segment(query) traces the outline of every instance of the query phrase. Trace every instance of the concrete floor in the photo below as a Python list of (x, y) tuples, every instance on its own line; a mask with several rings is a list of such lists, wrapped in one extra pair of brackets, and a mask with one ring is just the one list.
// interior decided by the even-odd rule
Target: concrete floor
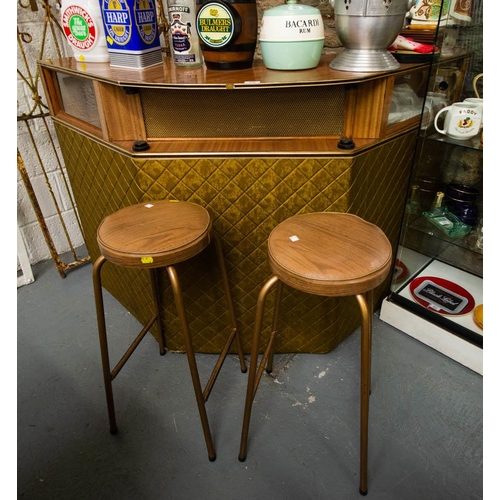
[[(149, 333), (113, 383), (119, 433), (109, 435), (95, 318), (90, 264), (71, 271), (62, 280), (51, 261), (34, 266), (35, 283), (18, 288), (18, 380), (17, 499), (88, 499), (251, 500), (358, 499), (358, 430), (359, 330), (332, 352), (320, 355), (298, 354), (277, 356), (275, 374), (263, 378), (253, 409), (247, 461), (237, 461), (246, 383), (235, 356), (228, 357), (206, 407), (217, 452), (217, 461), (208, 460), (185, 355), (170, 353), (160, 358), (156, 343)], [(373, 373), (370, 418), (368, 497), (374, 500), (447, 500), (483, 498), (483, 378), (374, 317)], [(106, 311), (112, 358), (116, 360), (139, 330), (137, 321), (106, 293)], [(201, 378), (206, 381), (216, 356), (201, 354), (197, 356)]]

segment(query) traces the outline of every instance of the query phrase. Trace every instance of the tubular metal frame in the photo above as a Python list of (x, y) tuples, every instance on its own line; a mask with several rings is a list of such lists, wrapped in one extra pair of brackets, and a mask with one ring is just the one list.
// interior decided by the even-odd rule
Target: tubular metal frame
[[(267, 373), (271, 373), (273, 368), (273, 359), (274, 353), (273, 346), (275, 338), (278, 332), (279, 320), (279, 312), (283, 287), (283, 282), (274, 274), (264, 285), (259, 294), (257, 302), (249, 371), (239, 455), (238, 459), (242, 462), (246, 460), (249, 429), (252, 405), (265, 367)], [(359, 492), (363, 495), (367, 494), (368, 433), (369, 405), (369, 399), (371, 383), (372, 327), (373, 303), (373, 289), (362, 293), (355, 295), (360, 309), (362, 318), (361, 327), (360, 386), (360, 477)], [(276, 291), (272, 329), (267, 345), (258, 364), (260, 341), (266, 297), (276, 284)]]
[[(232, 329), (215, 365), (204, 389), (202, 389), (181, 289), (177, 273), (174, 265), (165, 266), (172, 288), (184, 341), (194, 390), (208, 454), (210, 461), (216, 461), (216, 454), (210, 430), (205, 404), (208, 400), (210, 394), (231, 346), (234, 340), (236, 341), (241, 370), (244, 374), (247, 370), (242, 345), (238, 330), (221, 243), (217, 234), (212, 230), (211, 235), (215, 245), (223, 286), (228, 306)], [(164, 355), (166, 350), (160, 312), (160, 299), (158, 285), (158, 275), (160, 268), (150, 268), (150, 281), (155, 313), (134, 340), (113, 369), (110, 364), (104, 309), (101, 275), (102, 268), (107, 259), (101, 255), (96, 260), (93, 266), (93, 282), (98, 329), (106, 399), (111, 434), (116, 434), (117, 428), (112, 383), (118, 374), (151, 327), (156, 322), (159, 332), (159, 349), (160, 355)]]

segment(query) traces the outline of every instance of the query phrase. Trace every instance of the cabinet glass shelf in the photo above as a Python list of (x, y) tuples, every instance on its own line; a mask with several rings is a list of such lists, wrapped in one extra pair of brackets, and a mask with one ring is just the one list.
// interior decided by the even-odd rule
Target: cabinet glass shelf
[(437, 133), (429, 136), (427, 139), (457, 146), (470, 149), (479, 150), (483, 149), (481, 138), (481, 134), (480, 134), (468, 140), (456, 140), (442, 134)]
[[(450, 265), (464, 270), (480, 278), (483, 276), (483, 256), (481, 250), (476, 248), (477, 238), (477, 232), (474, 231), (464, 238), (458, 239), (450, 238), (438, 230), (423, 217), (419, 217), (408, 225), (405, 233), (404, 244), (398, 252), (397, 257), (399, 260), (406, 263), (409, 250), (422, 256), (422, 257), (437, 258)], [(395, 288), (397, 284), (393, 284), (393, 293), (398, 293)]]

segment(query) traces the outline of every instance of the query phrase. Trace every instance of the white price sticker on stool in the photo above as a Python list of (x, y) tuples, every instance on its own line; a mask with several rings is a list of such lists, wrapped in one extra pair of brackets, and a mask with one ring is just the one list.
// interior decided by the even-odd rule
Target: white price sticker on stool
[(292, 236), (290, 236), (289, 239), (293, 242), (299, 241), (299, 240), (298, 236), (294, 235)]

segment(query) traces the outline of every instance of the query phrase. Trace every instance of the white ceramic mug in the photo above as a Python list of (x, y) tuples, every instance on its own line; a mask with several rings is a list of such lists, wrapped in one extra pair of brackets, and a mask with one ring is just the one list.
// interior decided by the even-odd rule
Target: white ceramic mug
[(483, 125), (484, 112), (483, 107), (483, 98), (482, 98), (470, 97), (472, 98), (467, 98), (462, 102), (469, 103), (479, 104), (481, 111), (481, 120), (480, 125), (482, 129)]
[[(456, 140), (467, 140), (477, 135), (480, 131), (480, 127), (482, 116), (482, 110), (480, 105), (476, 103), (457, 102), (440, 110), (436, 115), (434, 121), (434, 126), (438, 132)], [(438, 124), (439, 116), (445, 113), (444, 128), (440, 128)]]

